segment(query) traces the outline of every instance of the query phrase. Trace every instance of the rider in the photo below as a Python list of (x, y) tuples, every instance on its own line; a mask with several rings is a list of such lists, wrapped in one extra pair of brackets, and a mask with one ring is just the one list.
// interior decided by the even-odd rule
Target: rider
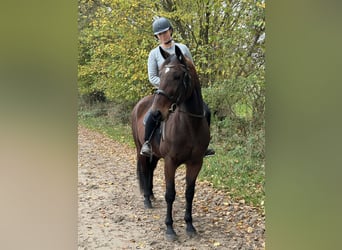
[[(182, 53), (193, 61), (191, 54), (187, 46), (183, 44), (179, 43), (175, 43), (172, 38), (173, 28), (170, 22), (167, 18), (162, 17), (155, 20), (152, 25), (154, 35), (159, 42), (159, 46), (157, 46), (157, 47), (150, 51), (148, 59), (148, 75), (150, 83), (157, 88), (159, 88), (160, 81), (159, 74), (159, 69), (165, 59), (162, 56), (159, 50), (160, 47), (166, 51), (170, 54), (175, 54), (175, 44), (181, 49)], [(152, 152), (150, 141), (154, 130), (159, 125), (160, 119), (160, 114), (152, 115), (150, 112), (146, 120), (145, 129), (145, 142), (142, 147), (140, 153), (141, 155), (150, 156)], [(211, 114), (208, 106), (204, 103), (205, 115), (210, 127), (210, 120)], [(216, 154), (214, 150), (207, 148), (205, 155), (207, 156)]]

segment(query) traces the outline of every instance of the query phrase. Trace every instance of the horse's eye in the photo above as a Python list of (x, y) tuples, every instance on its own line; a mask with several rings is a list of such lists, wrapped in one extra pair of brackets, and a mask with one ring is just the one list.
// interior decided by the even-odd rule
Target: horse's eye
[(174, 78), (174, 80), (178, 80), (181, 79), (181, 76), (179, 75), (175, 75)]

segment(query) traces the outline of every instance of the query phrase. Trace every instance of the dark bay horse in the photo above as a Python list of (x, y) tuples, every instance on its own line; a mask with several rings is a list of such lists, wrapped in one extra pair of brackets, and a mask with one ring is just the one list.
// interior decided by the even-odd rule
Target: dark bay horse
[[(160, 50), (165, 60), (160, 70), (160, 86), (154, 95), (147, 96), (139, 101), (134, 108), (132, 112), (132, 130), (137, 152), (137, 174), (141, 190), (144, 195), (144, 203), (146, 208), (152, 208), (151, 199), (153, 196), (153, 173), (160, 158), (164, 158), (164, 168), (166, 188), (165, 199), (167, 203), (167, 210), (165, 222), (167, 227), (166, 234), (167, 238), (172, 240), (177, 238), (177, 236), (173, 228), (172, 209), (176, 194), (175, 189), (175, 173), (177, 168), (182, 164), (186, 164), (186, 209), (184, 218), (187, 226), (186, 231), (189, 236), (195, 235), (196, 231), (192, 223), (192, 205), (195, 189), (195, 185), (196, 179), (201, 169), (204, 155), (210, 140), (210, 134), (208, 124), (205, 118), (200, 83), (194, 66), (191, 60), (184, 56), (179, 48), (176, 46), (174, 55), (171, 55), (161, 49)], [(153, 155), (147, 157), (139, 154), (144, 140), (144, 116), (150, 109), (154, 114), (159, 113), (163, 122), (161, 127), (163, 128), (162, 136), (154, 136), (151, 140)]]

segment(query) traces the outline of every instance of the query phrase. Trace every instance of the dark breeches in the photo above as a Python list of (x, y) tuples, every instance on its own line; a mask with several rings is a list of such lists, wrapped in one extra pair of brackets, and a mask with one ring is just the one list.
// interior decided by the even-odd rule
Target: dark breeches
[(205, 113), (205, 116), (208, 123), (209, 128), (210, 127), (211, 119), (211, 112), (208, 106), (204, 101), (203, 104), (204, 109)]
[(149, 141), (151, 139), (153, 132), (158, 125), (159, 125), (161, 117), (161, 115), (160, 111), (153, 112), (148, 110), (147, 117), (145, 125), (145, 135), (144, 139), (145, 141)]

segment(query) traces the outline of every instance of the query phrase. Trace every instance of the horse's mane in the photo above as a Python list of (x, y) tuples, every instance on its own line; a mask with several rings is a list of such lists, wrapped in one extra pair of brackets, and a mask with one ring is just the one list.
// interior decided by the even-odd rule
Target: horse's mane
[(191, 78), (194, 82), (193, 83), (195, 88), (199, 88), (200, 90), (200, 83), (196, 69), (193, 63), (189, 58), (185, 56), (185, 60), (188, 68), (189, 69), (189, 73), (191, 77)]

